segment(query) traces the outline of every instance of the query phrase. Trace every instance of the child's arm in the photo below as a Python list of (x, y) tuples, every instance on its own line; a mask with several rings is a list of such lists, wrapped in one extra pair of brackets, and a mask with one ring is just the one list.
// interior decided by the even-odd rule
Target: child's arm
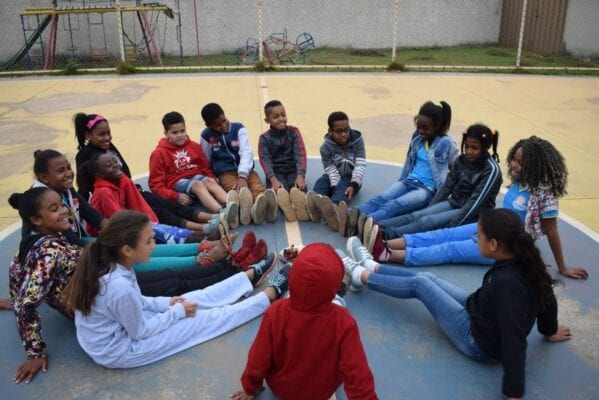
[(321, 158), (324, 168), (324, 172), (328, 175), (330, 182), (331, 187), (336, 187), (340, 181), (341, 177), (339, 172), (333, 160), (333, 156), (332, 152), (325, 143), (320, 148)]
[(356, 399), (377, 399), (373, 375), (369, 367), (356, 324), (354, 320), (352, 327), (341, 337), (340, 350), (339, 371), (343, 379), (345, 392), (349, 400)]
[(307, 169), (307, 156), (305, 147), (302, 136), (298, 128), (294, 127), (291, 132), (294, 137), (293, 144), (293, 149), (295, 162), (296, 166), (297, 176), (295, 184), (300, 190), (304, 190), (306, 188), (305, 177)]
[(356, 144), (355, 153), (355, 159), (354, 168), (352, 172), (352, 176), (349, 189), (352, 188), (351, 196), (348, 196), (350, 200), (355, 190), (361, 187), (365, 173), (366, 167), (366, 155), (364, 142), (362, 138), (360, 137)]
[(555, 260), (560, 273), (561, 274), (567, 277), (577, 279), (588, 279), (588, 273), (584, 268), (576, 267), (568, 267), (565, 262), (557, 223), (557, 217), (553, 218), (542, 218), (541, 221), (543, 231), (546, 235)]
[(118, 196), (114, 196), (113, 192), (107, 188), (99, 188), (95, 189), (90, 201), (91, 206), (95, 209), (106, 218), (110, 218), (114, 214), (124, 209), (123, 206), (119, 200)]
[(241, 381), (244, 392), (250, 396), (254, 396), (263, 386), (263, 381), (267, 375), (271, 367), (272, 351), (272, 341), (270, 315), (267, 311), (262, 321), (258, 332), (252, 344), (248, 353), (248, 360), (244, 371), (241, 377)]
[[(108, 306), (117, 320), (124, 328), (130, 337), (136, 340), (140, 340), (151, 337), (163, 331), (187, 315), (183, 303), (178, 302), (170, 306), (170, 298), (166, 297), (161, 297), (151, 300), (149, 304), (134, 288), (127, 284), (127, 286), (119, 287), (110, 302)], [(144, 304), (150, 310), (158, 311), (158, 313), (148, 318), (143, 315)], [(158, 310), (166, 310), (159, 313)]]
[(89, 203), (81, 194), (70, 189), (73, 196), (76, 197), (79, 203), (79, 214), (82, 220), (83, 220), (88, 224), (100, 230), (106, 221), (105, 217), (94, 208)]
[(262, 168), (264, 172), (266, 181), (270, 181), (272, 189), (276, 192), (281, 185), (275, 175), (274, 170), (271, 153), (267, 143), (268, 138), (266, 137), (267, 133), (263, 133), (259, 138), (258, 150), (259, 160)]
[(447, 199), (451, 193), (452, 190), (455, 184), (457, 184), (459, 175), (457, 169), (457, 163), (449, 172), (446, 179), (444, 183), (441, 187), (437, 189), (437, 191), (432, 199), (429, 203), (431, 205)]
[(502, 178), (500, 168), (493, 159), (489, 157), (486, 162), (486, 167), (479, 180), (477, 186), (471, 194), (469, 198), (456, 215), (452, 219), (449, 224), (449, 228), (461, 225), (468, 222), (475, 222), (482, 207), (486, 204), (489, 198), (495, 199), (499, 191), (502, 182)]
[(406, 154), (406, 158), (398, 180), (402, 180), (406, 178), (412, 170), (414, 166), (410, 160), (410, 156), (411, 150), (415, 142), (415, 139), (419, 136), (418, 131), (414, 132), (410, 140), (410, 143)]
[(209, 165), (211, 165), (211, 160), (212, 150), (209, 141), (207, 140), (208, 136), (208, 134), (206, 130), (201, 133), (200, 138), (200, 145), (204, 154), (205, 157)]
[(166, 184), (167, 180), (166, 161), (158, 151), (155, 150), (150, 156), (149, 167), (149, 176), (148, 183), (151, 191), (157, 195), (165, 199), (175, 201), (179, 201), (180, 193), (168, 188)]
[(239, 152), (240, 160), (238, 168), (238, 175), (247, 179), (247, 178), (252, 170), (254, 165), (253, 158), (253, 154), (251, 146), (248, 139), (249, 134), (247, 128), (241, 127), (238, 133), (239, 143)]

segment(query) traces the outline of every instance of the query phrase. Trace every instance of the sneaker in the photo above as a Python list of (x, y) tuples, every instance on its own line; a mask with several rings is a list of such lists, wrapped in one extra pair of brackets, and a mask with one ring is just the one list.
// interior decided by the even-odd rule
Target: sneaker
[(372, 250), (372, 254), (374, 258), (378, 261), (383, 262), (387, 261), (391, 253), (390, 249), (388, 249), (386, 242), (383, 241), (382, 236), (382, 231), (379, 226), (379, 230), (375, 239)]
[(235, 223), (239, 224), (239, 206), (237, 202), (233, 201), (227, 203), (225, 207), (219, 214), (219, 221), (223, 220), (227, 223), (229, 227), (234, 228)]
[(363, 261), (369, 260), (373, 260), (372, 254), (370, 254), (365, 246), (363, 246), (358, 237), (349, 237), (346, 247), (348, 253), (350, 257), (363, 266), (365, 266)]
[(360, 208), (353, 206), (349, 212), (348, 231), (348, 236), (354, 236), (358, 234), (358, 222), (359, 216), (360, 214), (359, 209)]
[(337, 211), (338, 217), (338, 231), (340, 235), (344, 237), (347, 235), (348, 227), (348, 221), (349, 217), (347, 204), (345, 201), (341, 201), (338, 205)]
[(370, 234), (368, 242), (366, 243), (366, 247), (368, 250), (368, 252), (372, 254), (375, 243), (377, 240), (382, 240), (381, 230), (380, 229), (379, 225), (375, 224), (372, 228), (372, 230)]
[[(235, 190), (231, 190), (227, 193), (226, 204), (226, 210), (230, 209), (230, 204), (234, 203), (237, 204), (237, 212), (232, 215), (231, 217), (231, 221), (228, 220), (229, 226), (232, 228), (236, 228), (239, 224), (239, 214), (238, 216), (239, 208), (239, 195), (237, 191)], [(227, 216), (228, 218), (228, 213)]]
[(253, 204), (253, 199), (251, 191), (246, 186), (239, 191), (239, 217), (241, 225), (247, 225), (251, 223), (251, 212)]
[(211, 249), (207, 251), (196, 256), (196, 263), (200, 265), (208, 265), (216, 263), (225, 259), (230, 255), (230, 250), (221, 242), (223, 241), (219, 241), (213, 245)]
[(363, 287), (362, 283), (354, 281), (353, 277), (353, 273), (354, 269), (358, 267), (362, 267), (360, 264), (348, 256), (340, 249), (334, 249), (342, 260), (345, 270), (350, 276), (351, 283), (349, 287), (350, 291), (359, 291)]
[(219, 224), (220, 239), (226, 247), (228, 247), (229, 251), (231, 251), (234, 243), (239, 233), (237, 232), (233, 233), (229, 233), (228, 227), (227, 226), (226, 221), (223, 221), (223, 223)]
[(278, 207), (278, 203), (276, 193), (271, 189), (266, 189), (264, 194), (266, 198), (267, 203), (266, 214), (266, 221), (271, 223), (275, 221), (277, 217)]
[(277, 294), (277, 298), (281, 298), (284, 293), (288, 290), (288, 281), (289, 275), (291, 268), (291, 264), (287, 264), (279, 270), (278, 273), (270, 276), (268, 281), (268, 285), (276, 290)]
[(363, 239), (363, 229), (365, 222), (367, 218), (367, 215), (359, 211), (359, 208), (358, 210), (359, 214), (358, 218), (357, 227), (357, 234), (360, 239)]
[(290, 195), (290, 200), (295, 210), (296, 218), (300, 221), (306, 221), (310, 220), (310, 218), (306, 208), (306, 196), (304, 192), (295, 187), (292, 187), (289, 193)]
[(220, 222), (220, 215), (218, 214), (212, 214), (212, 218), (207, 222), (202, 225), (202, 233), (207, 236), (214, 232), (216, 230), (218, 230), (218, 226)]
[(292, 205), (289, 193), (282, 187), (277, 190), (278, 205), (282, 211), (285, 217), (288, 222), (296, 222), (297, 218), (295, 210)]
[(262, 238), (256, 244), (249, 255), (244, 259), (240, 260), (238, 263), (242, 270), (247, 270), (250, 265), (255, 264), (267, 256), (268, 252), (268, 247), (266, 243)]
[(234, 263), (239, 264), (243, 260), (248, 257), (248, 256), (256, 245), (257, 240), (255, 235), (252, 230), (248, 230), (243, 238), (241, 247), (237, 251), (232, 254), (232, 259)]
[(277, 254), (273, 252), (267, 255), (267, 256), (257, 263), (250, 265), (247, 269), (254, 269), (254, 277), (252, 280), (252, 286), (256, 287), (260, 286), (264, 280), (273, 268), (277, 263), (278, 259)]
[(374, 224), (374, 220), (372, 217), (368, 217), (365, 221), (363, 228), (362, 243), (366, 245), (369, 242), (372, 231)]
[(256, 224), (260, 225), (264, 222), (266, 218), (267, 206), (267, 200), (264, 194), (259, 194), (256, 199), (252, 207), (250, 212), (252, 221)]
[(351, 275), (346, 269), (344, 272), (344, 276), (341, 281), (340, 286), (336, 294), (342, 298), (347, 294), (347, 290), (350, 288), (351, 282)]
[(322, 216), (329, 227), (334, 230), (338, 230), (338, 222), (337, 215), (333, 206), (331, 199), (327, 196), (321, 196), (318, 200), (318, 205), (321, 212)]
[(316, 192), (312, 191), (308, 191), (306, 195), (306, 205), (307, 211), (310, 217), (310, 221), (318, 223), (321, 221), (321, 214), (317, 204), (319, 196)]

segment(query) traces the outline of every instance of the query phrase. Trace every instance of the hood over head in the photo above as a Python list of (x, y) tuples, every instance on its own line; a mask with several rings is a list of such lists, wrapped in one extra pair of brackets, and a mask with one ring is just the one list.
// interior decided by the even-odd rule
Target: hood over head
[(289, 279), (290, 297), (290, 301), (293, 308), (304, 311), (316, 311), (323, 310), (331, 306), (331, 302), (339, 288), (344, 275), (344, 269), (343, 262), (332, 247), (323, 243), (315, 243), (307, 246), (302, 250), (294, 261), (291, 270)]

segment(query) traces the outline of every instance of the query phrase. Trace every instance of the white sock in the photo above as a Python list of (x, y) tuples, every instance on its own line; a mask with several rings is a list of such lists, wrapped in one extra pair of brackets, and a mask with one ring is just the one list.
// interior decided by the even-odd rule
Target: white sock
[(367, 259), (363, 261), (362, 266), (368, 269), (369, 271), (374, 272), (375, 272), (375, 268), (378, 267), (378, 263), (375, 261), (371, 259)]
[(361, 276), (364, 271), (367, 269), (361, 266), (357, 266), (359, 267), (355, 267), (352, 272), (352, 280), (356, 283), (362, 284), (361, 280)]

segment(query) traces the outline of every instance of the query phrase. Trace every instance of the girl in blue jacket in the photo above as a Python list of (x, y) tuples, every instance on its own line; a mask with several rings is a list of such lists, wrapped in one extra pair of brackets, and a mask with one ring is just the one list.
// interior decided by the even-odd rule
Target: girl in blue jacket
[(405, 163), (401, 175), (398, 180), (385, 191), (358, 207), (361, 213), (378, 220), (384, 220), (420, 209), (428, 205), (437, 190), (444, 184), (449, 169), (454, 163), (458, 156), (457, 148), (453, 140), (447, 136), (451, 121), (451, 108), (448, 103), (441, 101), (441, 107), (429, 101), (422, 105), (415, 119), (416, 130), (412, 136)]

